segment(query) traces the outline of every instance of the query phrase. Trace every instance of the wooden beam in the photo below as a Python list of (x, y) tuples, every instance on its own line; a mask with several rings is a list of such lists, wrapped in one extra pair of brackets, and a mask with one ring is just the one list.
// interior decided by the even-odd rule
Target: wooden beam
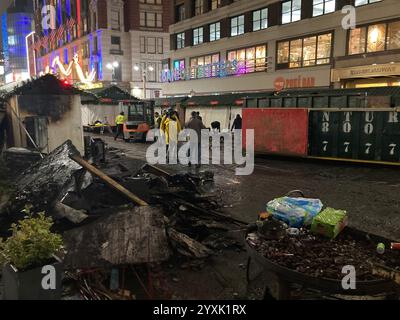
[(132, 201), (141, 206), (148, 206), (148, 203), (138, 197), (124, 187), (114, 180), (92, 165), (90, 164), (79, 156), (75, 155), (71, 155), (70, 158), (76, 162), (88, 171), (98, 177), (108, 185), (112, 188), (120, 193)]

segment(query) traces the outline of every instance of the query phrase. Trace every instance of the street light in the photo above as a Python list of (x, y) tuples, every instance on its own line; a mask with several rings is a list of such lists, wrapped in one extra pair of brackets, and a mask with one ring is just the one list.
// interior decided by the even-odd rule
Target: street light
[[(147, 75), (147, 71), (153, 72), (155, 70), (153, 66), (149, 65), (147, 69), (143, 69), (142, 73), (143, 91), (143, 98), (146, 99), (146, 93)], [(133, 66), (134, 71), (139, 71), (141, 68), (137, 64)]]
[(112, 82), (115, 83), (116, 81), (116, 74), (115, 72), (118, 67), (119, 69), (119, 63), (117, 61), (113, 61), (115, 62), (109, 63), (106, 65), (107, 69), (112, 70)]

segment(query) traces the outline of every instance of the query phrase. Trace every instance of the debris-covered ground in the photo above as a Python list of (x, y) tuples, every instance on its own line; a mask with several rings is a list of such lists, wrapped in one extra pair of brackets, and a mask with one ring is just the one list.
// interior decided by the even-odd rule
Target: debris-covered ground
[[(65, 281), (65, 299), (137, 299), (156, 298), (179, 299), (258, 299), (263, 297), (265, 283), (262, 275), (249, 285), (246, 281), (247, 254), (244, 248), (244, 237), (247, 223), (254, 222), (269, 200), (286, 194), (289, 190), (300, 189), (309, 197), (320, 198), (325, 205), (347, 210), (351, 226), (394, 240), (400, 240), (400, 202), (395, 192), (398, 187), (399, 172), (390, 168), (356, 167), (345, 165), (274, 159), (258, 159), (252, 176), (235, 176), (234, 165), (203, 166), (200, 170), (180, 165), (159, 165), (155, 167), (146, 165), (145, 154), (148, 144), (116, 142), (110, 137), (102, 136), (106, 144), (106, 161), (95, 161), (95, 169), (73, 158), (77, 151), (68, 143), (24, 172), (16, 182), (16, 191), (1, 211), (0, 218), (2, 235), (7, 234), (8, 226), (22, 217), (18, 213), (26, 203), (32, 203), (34, 212), (44, 211), (55, 219), (55, 229), (63, 234), (66, 250), (64, 260), (67, 271)], [(365, 257), (361, 251), (359, 259)], [(329, 250), (328, 244), (322, 248)]]
[(324, 278), (340, 280), (344, 277), (342, 271), (343, 266), (350, 265), (354, 266), (358, 281), (377, 280), (382, 278), (373, 274), (373, 269), (374, 265), (383, 265), (395, 269), (400, 270), (400, 252), (390, 250), (390, 242), (386, 241), (385, 245), (387, 249), (384, 254), (379, 254), (376, 250), (377, 244), (382, 239), (377, 240), (363, 235), (351, 233), (351, 229), (347, 228), (336, 238), (332, 240), (321, 236), (312, 234), (307, 228), (302, 228), (300, 234), (296, 236), (292, 236), (288, 234), (279, 239), (265, 240), (256, 233), (250, 233), (248, 236), (248, 241), (251, 246), (268, 259), (280, 265), (293, 270), (320, 278)]

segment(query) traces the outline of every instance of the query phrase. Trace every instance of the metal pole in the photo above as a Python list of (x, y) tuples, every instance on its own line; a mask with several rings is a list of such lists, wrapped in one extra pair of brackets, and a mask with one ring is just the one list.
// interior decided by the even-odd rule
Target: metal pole
[(146, 99), (146, 71), (143, 71), (143, 78), (142, 76), (143, 80), (143, 98)]

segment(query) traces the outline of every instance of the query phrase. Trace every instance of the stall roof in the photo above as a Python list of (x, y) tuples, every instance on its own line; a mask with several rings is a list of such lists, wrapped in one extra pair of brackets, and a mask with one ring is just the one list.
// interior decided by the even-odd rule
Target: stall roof
[(244, 93), (236, 93), (216, 95), (198, 96), (194, 96), (185, 101), (183, 104), (187, 106), (211, 106), (215, 105), (216, 106), (242, 106), (247, 98), (263, 97), (268, 96), (273, 94), (273, 92), (270, 91), (266, 92)]
[(178, 103), (182, 103), (188, 99), (188, 97), (187, 96), (183, 96), (181, 97), (168, 97), (158, 98), (154, 99), (156, 108), (157, 107), (172, 107), (176, 105)]
[(72, 86), (63, 84), (62, 82), (53, 75), (48, 74), (41, 77), (34, 79), (19, 82), (0, 88), (1, 96), (2, 98), (7, 99), (15, 95), (21, 95), (25, 94), (30, 95), (38, 95), (42, 94), (47, 95), (81, 95), (85, 92)]
[(122, 102), (127, 101), (131, 102), (132, 101), (138, 101), (140, 100), (131, 95), (126, 91), (119, 87), (115, 85), (110, 86), (101, 88), (89, 89), (85, 91), (88, 92), (92, 94), (98, 98), (98, 102), (100, 103), (113, 104), (117, 104), (122, 101)]

